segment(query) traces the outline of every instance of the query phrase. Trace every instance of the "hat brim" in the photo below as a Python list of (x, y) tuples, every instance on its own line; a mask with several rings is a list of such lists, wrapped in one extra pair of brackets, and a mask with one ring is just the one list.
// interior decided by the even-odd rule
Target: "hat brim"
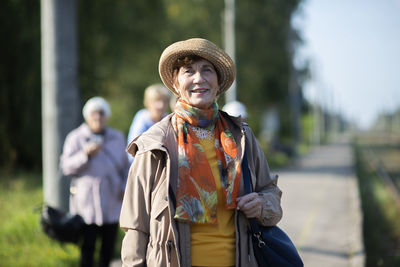
[(213, 64), (219, 75), (219, 89), (218, 96), (229, 89), (235, 79), (236, 69), (234, 62), (229, 56), (229, 55), (213, 43), (205, 39), (199, 38), (195, 38), (182, 41), (176, 42), (166, 48), (161, 55), (159, 63), (159, 73), (162, 80), (166, 87), (179, 97), (179, 92), (174, 88), (173, 81), (173, 66), (178, 59), (186, 56), (195, 55), (203, 58)]

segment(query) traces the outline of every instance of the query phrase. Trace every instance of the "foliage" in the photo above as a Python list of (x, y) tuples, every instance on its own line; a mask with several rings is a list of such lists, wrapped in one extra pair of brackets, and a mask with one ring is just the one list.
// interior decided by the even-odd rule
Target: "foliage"
[(237, 1), (237, 54), (239, 98), (245, 103), (252, 103), (248, 106), (252, 118), (251, 123), (255, 131), (258, 132), (259, 126), (260, 115), (268, 106), (277, 106), (280, 111), (281, 122), (280, 137), (285, 138), (291, 138), (291, 128), (288, 91), (292, 65), (292, 56), (290, 52), (291, 43), (290, 34), (294, 31), (291, 26), (291, 17), (296, 10), (300, 2), (295, 0), (287, 1), (259, 1)]
[(1, 259), (0, 266), (41, 266), (76, 266), (79, 250), (74, 245), (62, 245), (51, 240), (41, 232), (39, 221), (40, 204), (42, 201), (41, 176), (37, 174), (20, 173), (16, 175), (1, 175), (0, 184), (0, 201), (2, 205), (0, 212), (0, 257)]
[(41, 166), (41, 110), (40, 103), (41, 99), (40, 88), (41, 75), (40, 68), (40, 8), (39, 1), (32, 1), (14, 0), (12, 1), (0, 1), (0, 34), (2, 38), (1, 46), (0, 85), (0, 164), (10, 169), (14, 169), (17, 165), (29, 168)]
[[(364, 242), (366, 251), (366, 266), (399, 266), (400, 262), (400, 255), (399, 251), (400, 245), (400, 209), (392, 195), (378, 175), (375, 168), (370, 164), (369, 151), (382, 155), (397, 147), (397, 152), (394, 159), (393, 154), (386, 160), (397, 160), (400, 153), (398, 147), (400, 143), (393, 143), (389, 146), (376, 143), (377, 142), (363, 137), (359, 138), (355, 149), (356, 155), (356, 168), (358, 178), (364, 218), (363, 219)], [(399, 167), (397, 163), (397, 171), (399, 171)]]
[[(37, 173), (31, 173), (21, 172), (16, 174), (8, 174), (0, 173), (0, 201), (1, 205), (0, 214), (0, 266), (31, 267), (46, 267), (61, 266), (70, 267), (78, 265), (79, 253), (79, 249), (76, 245), (68, 244), (61, 244), (48, 238), (42, 231), (40, 227), (40, 207), (43, 196), (41, 175)], [(114, 257), (119, 257), (123, 232), (119, 231)]]
[(390, 111), (381, 112), (376, 118), (371, 128), (371, 130), (378, 131), (382, 131), (389, 132), (395, 134), (400, 134), (400, 107), (395, 110), (390, 112)]
[[(224, 1), (199, 0), (140, 0), (136, 1), (116, 0), (99, 0), (97, 1), (77, 1), (78, 29), (79, 85), (82, 103), (92, 96), (103, 95), (111, 104), (113, 114), (109, 124), (127, 134), (133, 115), (142, 107), (143, 91), (149, 84), (159, 82), (158, 69), (158, 61), (162, 50), (172, 42), (193, 37), (204, 37), (223, 47), (222, 20)], [(40, 1), (6, 0), (2, 2), (0, 10), (2, 26), (0, 30), (3, 37), (2, 47), (4, 56), (0, 68), (1, 100), (1, 115), (0, 136), (3, 140), (0, 146), (0, 162), (13, 168), (18, 165), (28, 168), (41, 166), (41, 156), (40, 73)], [(289, 45), (299, 39), (290, 38), (290, 34), (293, 30), (290, 23), (291, 17), (302, 0), (279, 1), (275, 0), (257, 0), (255, 1), (236, 1), (236, 36), (238, 76), (238, 99), (248, 105), (251, 120), (249, 121), (257, 134), (259, 127), (259, 119), (262, 112), (268, 105), (278, 105), (281, 110), (282, 124), (281, 137), (290, 145), (290, 121), (288, 109), (288, 87), (292, 65)], [(225, 104), (222, 96), (218, 103)]]
[(302, 116), (302, 132), (301, 134), (303, 138), (303, 143), (307, 145), (311, 145), (313, 142), (314, 137), (312, 136), (313, 134), (313, 130), (315, 126), (315, 124), (313, 116), (315, 114), (309, 113), (307, 113)]

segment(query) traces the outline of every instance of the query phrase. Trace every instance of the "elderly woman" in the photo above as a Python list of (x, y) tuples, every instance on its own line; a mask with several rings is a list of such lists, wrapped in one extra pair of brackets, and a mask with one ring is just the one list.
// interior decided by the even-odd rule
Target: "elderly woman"
[[(235, 77), (235, 65), (227, 54), (210, 41), (196, 38), (175, 43), (166, 48), (160, 58), (159, 71), (162, 81), (178, 98), (174, 112), (156, 124), (129, 145), (127, 150), (135, 156), (129, 175), (121, 212), (120, 225), (125, 232), (121, 253), (124, 266), (257, 266), (248, 234), (248, 218), (255, 218), (263, 225), (275, 225), (281, 218), (280, 198), (281, 194), (275, 177), (271, 177), (265, 157), (250, 128), (241, 122), (240, 118), (233, 117), (218, 109), (216, 99), (230, 87)], [(245, 195), (241, 167), (245, 147), (252, 176), (253, 193)]]
[(85, 224), (83, 231), (83, 240), (81, 248), (81, 255), (80, 266), (93, 266), (93, 259), (97, 235), (101, 237), (101, 249), (98, 266), (108, 266), (112, 257), (117, 231), (123, 193), (125, 187), (129, 164), (125, 150), (126, 144), (123, 134), (106, 126), (107, 120), (111, 114), (110, 108), (107, 102), (101, 97), (95, 97), (88, 100), (83, 109), (84, 123), (76, 129), (69, 133), (65, 140), (64, 147), (60, 162), (62, 173), (72, 177), (70, 189), (70, 213), (83, 216)]

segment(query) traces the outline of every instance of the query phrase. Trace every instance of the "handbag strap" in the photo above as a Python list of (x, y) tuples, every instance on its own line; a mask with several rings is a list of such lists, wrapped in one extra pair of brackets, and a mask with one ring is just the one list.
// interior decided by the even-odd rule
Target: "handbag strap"
[(250, 171), (249, 171), (247, 155), (246, 148), (245, 148), (244, 152), (244, 156), (242, 164), (242, 169), (244, 178), (244, 182), (245, 192), (246, 194), (250, 194), (252, 192), (250, 182)]
[[(250, 179), (251, 176), (248, 163), (246, 148), (245, 148), (244, 152), (244, 156), (242, 164), (242, 168), (244, 180), (245, 193), (248, 194), (249, 194), (252, 192)], [(258, 226), (258, 222), (253, 218), (248, 218), (251, 228), (253, 234), (261, 232), (260, 231)]]

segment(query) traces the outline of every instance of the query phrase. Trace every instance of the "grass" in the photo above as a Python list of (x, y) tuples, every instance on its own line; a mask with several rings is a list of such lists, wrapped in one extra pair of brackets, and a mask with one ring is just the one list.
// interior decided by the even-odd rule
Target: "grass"
[[(385, 266), (400, 266), (400, 208), (397, 204), (392, 194), (390, 194), (385, 185), (377, 174), (375, 169), (368, 162), (368, 156), (367, 149), (372, 151), (381, 159), (385, 160), (386, 165), (394, 166), (392, 163), (400, 154), (397, 143), (381, 145), (370, 139), (359, 139), (356, 148), (356, 165), (357, 175), (359, 180), (360, 192), (364, 217), (363, 229), (364, 241), (366, 252), (366, 267)], [(397, 163), (397, 170), (394, 168), (389, 171), (392, 173), (396, 173), (400, 167)]]
[[(42, 232), (40, 224), (40, 208), (43, 201), (42, 180), (41, 174), (36, 173), (34, 174), (23, 172), (15, 174), (0, 174), (0, 267), (6, 267), (10, 266), (17, 267), (32, 267), (77, 266), (79, 259), (79, 249), (77, 245), (71, 244), (64, 244), (54, 241), (49, 238)], [(115, 257), (119, 257), (122, 234), (120, 230), (115, 252)]]

